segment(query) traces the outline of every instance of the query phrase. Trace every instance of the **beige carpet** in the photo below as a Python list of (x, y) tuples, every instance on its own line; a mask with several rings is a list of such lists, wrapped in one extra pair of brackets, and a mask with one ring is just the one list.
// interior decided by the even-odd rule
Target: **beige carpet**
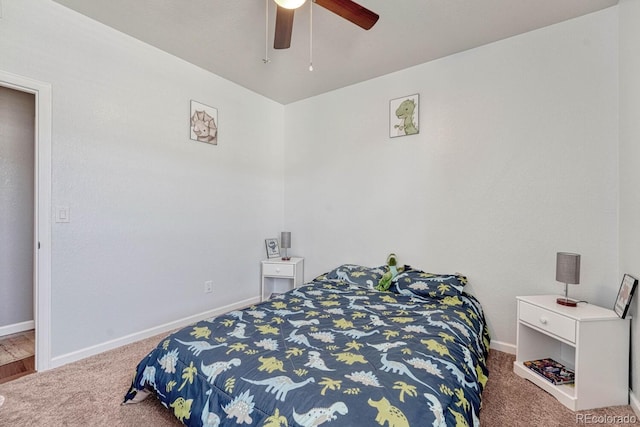
[[(11, 382), (0, 385), (0, 394), (6, 398), (0, 410), (0, 426), (155, 426), (173, 426), (182, 425), (156, 399), (150, 398), (137, 405), (121, 405), (122, 398), (130, 383), (137, 363), (163, 337), (154, 337), (43, 373), (32, 374)], [(536, 386), (516, 376), (512, 371), (513, 355), (492, 351), (488, 360), (490, 372), (488, 384), (483, 396), (483, 408), (480, 414), (481, 425), (491, 427), (513, 426), (518, 427), (561, 427), (581, 425), (578, 417), (588, 415), (594, 424), (593, 420), (615, 421), (616, 417), (635, 416), (629, 406), (614, 407), (576, 413), (570, 411)], [(624, 426), (629, 424), (611, 422), (601, 423), (597, 425)]]
[(550, 427), (562, 427), (595, 424), (599, 426), (621, 426), (640, 425), (640, 421), (633, 424), (615, 421), (624, 420), (625, 415), (629, 420), (638, 419), (629, 405), (573, 412), (562, 405), (552, 396), (543, 391), (532, 383), (517, 376), (513, 372), (514, 355), (492, 350), (488, 359), (489, 379), (483, 395), (483, 408), (480, 414), (481, 425), (485, 426)]

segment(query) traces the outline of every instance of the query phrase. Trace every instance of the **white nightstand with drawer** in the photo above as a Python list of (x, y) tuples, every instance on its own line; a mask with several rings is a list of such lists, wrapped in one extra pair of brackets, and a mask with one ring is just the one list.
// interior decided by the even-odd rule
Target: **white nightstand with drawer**
[[(577, 307), (566, 307), (556, 303), (557, 296), (551, 295), (517, 296), (517, 348), (514, 372), (520, 376), (529, 380), (552, 395), (565, 406), (574, 411), (609, 406), (628, 404), (629, 350), (630, 331), (629, 326), (629, 319), (620, 319), (614, 311), (586, 303), (579, 303)], [(552, 358), (575, 371), (575, 384), (555, 385), (525, 366), (523, 362), (543, 358)]]
[(279, 258), (264, 260), (261, 263), (261, 300), (263, 301), (269, 298), (272, 293), (282, 293), (294, 288), (303, 284), (304, 276), (304, 259), (299, 257), (291, 257), (290, 260), (283, 260)]

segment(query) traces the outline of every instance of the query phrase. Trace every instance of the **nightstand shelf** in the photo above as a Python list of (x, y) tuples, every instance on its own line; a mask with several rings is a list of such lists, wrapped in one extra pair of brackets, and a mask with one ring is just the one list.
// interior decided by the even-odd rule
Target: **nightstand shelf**
[(304, 276), (304, 259), (299, 257), (291, 257), (290, 260), (283, 260), (279, 258), (264, 260), (261, 263), (261, 300), (264, 301), (268, 299), (272, 293), (282, 293), (292, 289), (303, 284)]
[[(582, 302), (576, 307), (565, 307), (556, 303), (556, 296), (550, 295), (517, 297), (517, 351), (514, 372), (520, 376), (532, 382), (555, 397), (560, 402), (573, 411), (609, 406), (628, 404), (629, 346), (629, 319), (621, 319), (611, 310)], [(555, 385), (525, 366), (524, 361), (551, 358), (575, 371), (575, 384)]]

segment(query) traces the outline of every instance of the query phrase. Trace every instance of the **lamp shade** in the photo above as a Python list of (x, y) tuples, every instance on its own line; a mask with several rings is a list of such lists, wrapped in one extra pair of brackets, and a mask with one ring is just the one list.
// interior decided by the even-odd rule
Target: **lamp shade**
[(579, 254), (564, 252), (558, 252), (556, 262), (556, 281), (567, 284), (580, 284), (580, 256)]
[(295, 9), (301, 6), (305, 3), (306, 0), (275, 0), (276, 4), (277, 4), (281, 7), (288, 9)]
[(284, 248), (291, 248), (291, 232), (281, 232), (281, 247)]

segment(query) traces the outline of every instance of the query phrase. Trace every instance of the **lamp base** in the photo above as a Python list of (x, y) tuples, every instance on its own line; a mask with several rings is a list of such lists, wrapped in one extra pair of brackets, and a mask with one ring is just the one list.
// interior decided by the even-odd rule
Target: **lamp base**
[(564, 297), (559, 297), (561, 298), (557, 298), (556, 302), (561, 305), (571, 307), (576, 307), (577, 305), (577, 301), (569, 299)]

